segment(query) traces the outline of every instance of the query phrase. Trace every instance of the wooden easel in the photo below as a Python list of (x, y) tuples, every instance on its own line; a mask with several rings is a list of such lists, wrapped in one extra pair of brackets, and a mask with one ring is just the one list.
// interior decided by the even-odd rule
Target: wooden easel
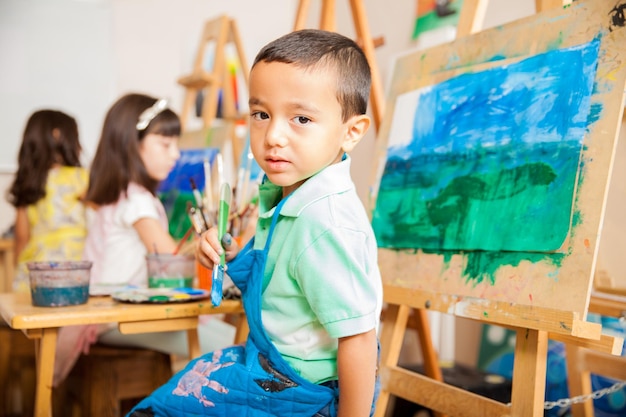
[[(216, 116), (218, 107), (219, 93), (221, 89), (223, 95), (222, 99), (223, 113), (224, 118), (233, 119), (239, 117), (235, 99), (235, 92), (234, 87), (228, 78), (228, 70), (225, 50), (228, 43), (233, 43), (235, 47), (246, 85), (248, 85), (248, 66), (244, 55), (243, 48), (235, 20), (223, 15), (206, 23), (199, 43), (193, 70), (191, 74), (181, 77), (178, 81), (186, 90), (185, 98), (181, 115), (183, 126), (187, 123), (190, 114), (195, 105), (199, 92), (204, 90), (205, 94), (202, 110), (202, 117), (204, 126), (209, 127)], [(204, 67), (207, 47), (214, 44), (212, 69), (208, 72)]]
[[(235, 136), (235, 125), (237, 120), (241, 120), (245, 117), (238, 109), (236, 101), (235, 86), (229, 76), (229, 71), (226, 54), (226, 48), (229, 43), (234, 44), (246, 89), (248, 85), (249, 69), (235, 20), (224, 15), (206, 22), (200, 40), (192, 73), (179, 79), (178, 83), (186, 89), (185, 97), (181, 114), (181, 121), (184, 132), (190, 116), (193, 112), (199, 94), (204, 93), (201, 114), (204, 129), (210, 129), (216, 117), (221, 93), (222, 109), (222, 117), (229, 125), (227, 136), (231, 139), (234, 166), (238, 166), (244, 143)], [(205, 69), (206, 61), (206, 50), (212, 46), (213, 64), (210, 70)]]
[[(357, 41), (363, 50), (369, 62), (372, 80), (370, 101), (371, 101), (374, 123), (376, 130), (379, 128), (384, 112), (384, 95), (374, 51), (377, 41), (372, 38), (369, 29), (367, 18), (362, 0), (350, 0), (350, 4), (354, 26), (358, 38)], [(322, 0), (322, 8), (319, 29), (330, 31), (336, 31), (335, 16), (335, 0)], [(298, 5), (296, 18), (294, 26), (294, 30), (300, 30), (305, 28), (307, 14), (309, 7), (310, 0), (300, 0)]]
[[(591, 373), (619, 380), (626, 380), (626, 357), (621, 356), (621, 349), (617, 349), (612, 355), (595, 349), (582, 347), (577, 345), (565, 344), (565, 351), (568, 379), (568, 385), (570, 397), (588, 395), (592, 394), (591, 379)], [(621, 318), (626, 317), (626, 297), (618, 295), (599, 292), (591, 295), (589, 311), (610, 317)], [(573, 404), (571, 409), (572, 417), (594, 417), (594, 410), (593, 401), (590, 399), (581, 403)]]
[[(414, 254), (399, 254), (392, 250), (380, 249), (379, 260), (384, 282), (384, 298), (388, 306), (383, 319), (381, 370), (382, 389), (375, 416), (384, 417), (390, 395), (395, 395), (420, 404), (437, 411), (455, 416), (490, 416), (537, 417), (543, 415), (548, 339), (562, 341), (571, 346), (579, 346), (610, 354), (621, 352), (622, 339), (601, 335), (601, 326), (587, 322), (578, 313), (499, 302), (484, 303), (479, 299), (419, 289), (392, 285), (396, 277), (403, 280), (415, 274), (416, 267)], [(407, 370), (398, 366), (398, 359), (411, 308), (420, 311), (425, 308), (513, 328), (517, 333), (511, 404), (506, 405)], [(465, 0), (459, 21), (457, 38), (477, 32), (480, 28), (486, 10), (487, 0)], [(536, 0), (537, 10), (544, 11), (570, 2)], [(383, 132), (387, 129), (388, 119), (384, 120)], [(407, 68), (415, 60), (406, 60)]]

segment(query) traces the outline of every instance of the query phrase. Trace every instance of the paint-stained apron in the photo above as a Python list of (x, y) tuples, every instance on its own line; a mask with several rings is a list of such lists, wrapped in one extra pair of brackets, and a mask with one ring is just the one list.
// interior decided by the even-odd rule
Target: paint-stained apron
[(192, 361), (169, 381), (138, 404), (129, 415), (130, 417), (203, 416), (229, 417), (236, 416), (256, 417), (283, 416), (313, 416), (323, 408), (329, 410), (331, 416), (336, 416), (338, 394), (337, 383), (330, 386), (313, 384), (296, 373), (282, 357), (265, 332), (261, 319), (261, 295), (264, 272), (269, 246), (282, 206), (287, 199), (283, 199), (275, 209), (266, 244), (263, 250), (254, 250), (252, 240), (228, 266), (228, 274), (241, 290), (250, 332), (245, 346), (234, 346), (206, 354)]

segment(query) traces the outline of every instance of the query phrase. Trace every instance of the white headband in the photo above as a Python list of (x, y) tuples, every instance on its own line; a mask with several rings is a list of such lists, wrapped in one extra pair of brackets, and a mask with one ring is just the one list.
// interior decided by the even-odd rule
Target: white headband
[(155, 102), (152, 106), (143, 111), (139, 117), (138, 121), (136, 125), (137, 130), (141, 131), (147, 128), (149, 124), (156, 116), (167, 108), (168, 103), (168, 99), (161, 98)]

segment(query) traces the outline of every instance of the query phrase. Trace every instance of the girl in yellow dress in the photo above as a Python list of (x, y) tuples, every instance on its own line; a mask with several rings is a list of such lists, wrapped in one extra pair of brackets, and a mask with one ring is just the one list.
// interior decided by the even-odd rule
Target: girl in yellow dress
[(17, 265), (13, 288), (16, 291), (29, 291), (27, 262), (36, 261), (62, 261), (81, 260), (86, 232), (85, 208), (82, 201), (88, 182), (88, 171), (81, 166), (80, 159), (81, 148), (77, 124), (74, 118), (60, 111), (52, 110), (40, 110), (33, 113), (27, 122), (18, 156), (18, 170), (8, 193), (8, 200), (16, 209), (15, 232), (15, 261)]

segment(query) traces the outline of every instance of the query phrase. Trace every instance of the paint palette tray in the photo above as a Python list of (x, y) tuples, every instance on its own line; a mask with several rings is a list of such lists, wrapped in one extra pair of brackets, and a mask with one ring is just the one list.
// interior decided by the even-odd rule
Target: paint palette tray
[(135, 288), (115, 292), (110, 296), (115, 300), (119, 302), (146, 304), (155, 304), (178, 303), (188, 302), (205, 299), (210, 297), (210, 292), (206, 290), (194, 288)]

